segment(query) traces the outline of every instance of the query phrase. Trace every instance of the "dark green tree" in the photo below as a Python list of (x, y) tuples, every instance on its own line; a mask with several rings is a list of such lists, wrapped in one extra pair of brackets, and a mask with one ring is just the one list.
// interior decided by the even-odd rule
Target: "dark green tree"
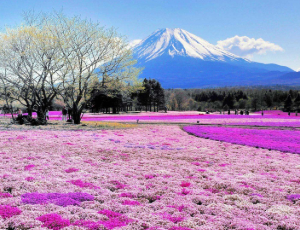
[(284, 111), (286, 111), (290, 112), (292, 109), (293, 103), (291, 95), (289, 94), (284, 102)]
[(273, 102), (272, 95), (271, 95), (268, 93), (267, 92), (264, 96), (263, 100), (269, 109), (270, 108), (273, 106)]
[(294, 101), (294, 105), (297, 112), (300, 112), (300, 95), (298, 92), (298, 94)]
[(230, 93), (226, 95), (223, 101), (223, 107), (226, 105), (228, 105), (229, 109), (235, 108), (234, 107), (235, 99), (231, 93)]
[(160, 107), (164, 107), (165, 105), (165, 96), (163, 88), (162, 88), (160, 83), (154, 79), (151, 79), (147, 80), (146, 77), (143, 81), (143, 84), (144, 90), (143, 90), (137, 94), (139, 105), (145, 107), (146, 111), (150, 110), (151, 111), (158, 111)]

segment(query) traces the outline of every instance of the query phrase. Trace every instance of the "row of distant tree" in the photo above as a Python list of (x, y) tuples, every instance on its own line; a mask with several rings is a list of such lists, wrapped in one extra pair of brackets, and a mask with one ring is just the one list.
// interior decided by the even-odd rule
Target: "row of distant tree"
[(121, 111), (126, 112), (129, 110), (132, 111), (152, 111), (157, 112), (160, 110), (165, 110), (165, 101), (164, 90), (159, 82), (154, 79), (144, 79), (140, 88), (134, 91), (129, 95), (125, 96), (118, 92), (108, 94), (105, 92), (99, 91), (96, 96), (92, 99), (87, 107), (89, 109), (93, 112), (100, 112), (109, 113), (107, 112), (117, 113)]
[(296, 111), (300, 112), (300, 97), (299, 90), (280, 90), (257, 88), (218, 88), (214, 89), (173, 89), (165, 90), (166, 99), (166, 103), (169, 109), (174, 110), (187, 110), (210, 111), (218, 111), (232, 109), (239, 109), (243, 110), (245, 109), (254, 111), (272, 109), (280, 109), (284, 111)]

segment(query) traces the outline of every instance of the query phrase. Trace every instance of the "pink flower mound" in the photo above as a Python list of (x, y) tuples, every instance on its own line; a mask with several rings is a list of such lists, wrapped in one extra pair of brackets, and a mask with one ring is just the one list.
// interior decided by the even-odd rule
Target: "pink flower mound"
[(23, 203), (30, 204), (41, 204), (52, 203), (61, 206), (65, 207), (71, 205), (80, 205), (81, 202), (86, 201), (93, 201), (94, 199), (95, 198), (91, 195), (86, 193), (26, 193), (21, 196), (21, 199)]
[(0, 198), (8, 198), (13, 196), (9, 193), (0, 193)]
[(73, 180), (69, 181), (66, 182), (70, 182), (72, 184), (82, 188), (87, 188), (94, 189), (99, 188), (99, 187), (92, 184), (93, 183), (84, 182), (80, 180)]
[(70, 168), (66, 170), (65, 171), (65, 172), (70, 173), (75, 172), (80, 170), (75, 168), (74, 168)]
[(28, 165), (24, 167), (25, 172), (26, 171), (30, 171), (33, 167), (34, 169), (35, 165)]
[(182, 187), (188, 187), (192, 184), (191, 183), (186, 181), (181, 181), (183, 182), (179, 185)]
[(258, 129), (231, 128), (225, 127), (217, 127), (185, 126), (184, 130), (197, 136), (204, 138), (208, 138), (214, 140), (223, 141), (235, 144), (246, 145), (250, 146), (276, 150), (300, 154), (300, 131), (288, 130)]
[(22, 211), (16, 207), (14, 207), (7, 205), (0, 205), (0, 216), (4, 219), (10, 218), (10, 217), (21, 214)]
[(128, 200), (124, 200), (123, 202), (122, 200), (122, 205), (132, 205), (132, 206), (136, 205), (140, 205), (141, 204), (137, 201)]
[(46, 214), (39, 217), (36, 219), (38, 220), (42, 222), (44, 222), (43, 223), (42, 227), (46, 227), (50, 229), (57, 230), (59, 230), (65, 227), (70, 226), (70, 221), (66, 219), (63, 219), (60, 215), (53, 213), (49, 214)]

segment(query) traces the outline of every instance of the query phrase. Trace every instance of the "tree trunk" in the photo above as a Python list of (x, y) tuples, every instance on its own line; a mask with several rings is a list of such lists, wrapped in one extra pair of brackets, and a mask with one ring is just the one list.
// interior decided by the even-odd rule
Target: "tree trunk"
[(80, 124), (81, 118), (81, 112), (77, 111), (76, 112), (74, 111), (72, 115), (74, 123), (75, 124)]
[(32, 114), (33, 112), (31, 107), (29, 107), (27, 108), (28, 114), (28, 116), (32, 117)]

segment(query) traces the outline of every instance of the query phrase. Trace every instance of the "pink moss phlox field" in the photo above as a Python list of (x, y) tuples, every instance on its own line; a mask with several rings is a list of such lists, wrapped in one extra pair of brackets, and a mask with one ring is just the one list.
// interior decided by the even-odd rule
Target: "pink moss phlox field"
[[(265, 149), (196, 137), (189, 134), (176, 125), (151, 125), (138, 126), (132, 129), (114, 130), (92, 130), (88, 131), (46, 130), (33, 129), (25, 130), (0, 130), (0, 139), (0, 157), (0, 229), (34, 229), (97, 230), (101, 229), (130, 230), (136, 229), (161, 230), (204, 230), (225, 229), (250, 230), (299, 229), (300, 203), (299, 188), (300, 158), (298, 154)], [(129, 148), (124, 145), (139, 146), (152, 146), (155, 148)], [(27, 165), (35, 165), (29, 170), (24, 170)], [(170, 147), (166, 152), (161, 146)]]
[[(229, 142), (231, 143), (263, 148), (276, 150), (300, 154), (300, 131), (290, 130), (261, 129), (234, 128), (224, 127), (214, 127), (192, 126), (187, 126), (183, 129), (188, 132), (203, 138), (208, 138), (214, 140)], [(219, 165), (222, 166), (227, 166), (225, 165)]]

